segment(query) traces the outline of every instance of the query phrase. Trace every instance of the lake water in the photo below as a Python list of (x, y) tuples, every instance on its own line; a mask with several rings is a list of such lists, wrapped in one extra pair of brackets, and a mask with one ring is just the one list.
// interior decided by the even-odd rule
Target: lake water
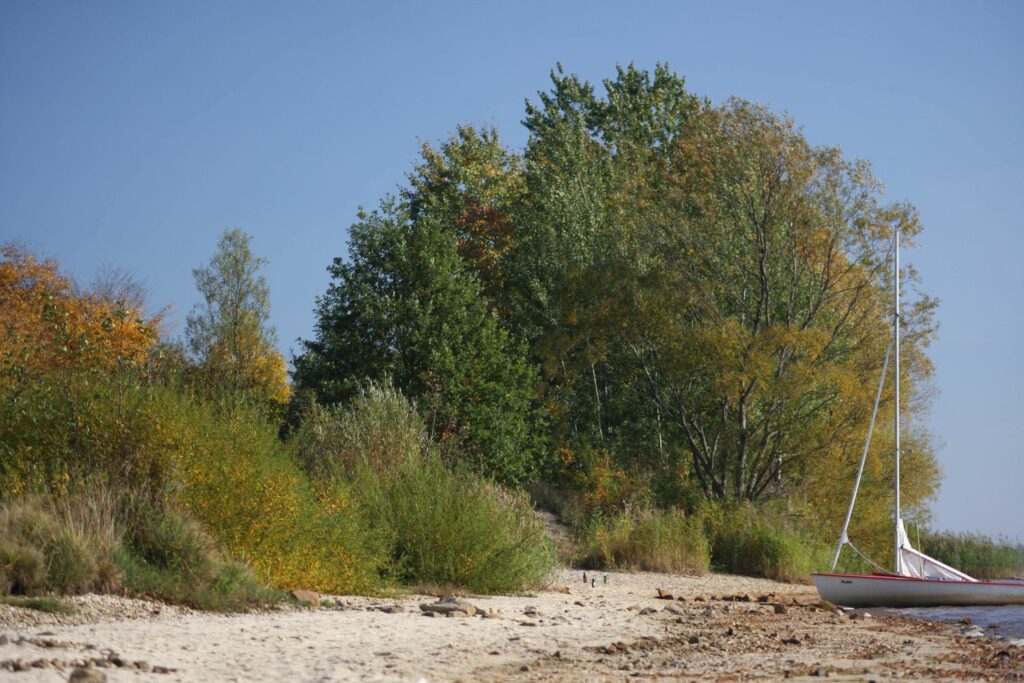
[(1011, 639), (1024, 638), (1024, 605), (1014, 605), (1010, 606), (978, 607), (947, 607), (886, 609), (885, 612), (895, 615), (931, 621), (957, 623), (968, 617), (973, 625), (983, 628), (986, 636)]

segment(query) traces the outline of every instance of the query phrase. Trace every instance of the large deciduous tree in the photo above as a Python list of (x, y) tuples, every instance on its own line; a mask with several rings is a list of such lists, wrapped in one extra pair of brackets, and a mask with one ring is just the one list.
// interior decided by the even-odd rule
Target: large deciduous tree
[[(556, 72), (553, 90), (528, 110), (527, 198), (518, 232), (522, 237), (515, 255), (526, 301), (532, 302), (534, 349), (546, 369), (548, 397), (562, 405), (555, 438), (587, 448), (608, 448), (624, 467), (659, 466), (692, 477), (705, 497), (720, 500), (752, 499), (789, 492), (836, 463), (862, 439), (888, 336), (887, 256), (896, 223), (909, 239), (921, 229), (911, 206), (883, 202), (879, 185), (865, 163), (845, 161), (838, 149), (812, 147), (791, 121), (738, 99), (717, 108), (686, 94), (681, 80), (660, 68), (652, 78), (629, 67), (605, 84), (607, 98), (598, 99), (589, 85)], [(922, 351), (932, 331), (933, 302), (924, 296), (909, 309), (904, 350), (909, 395), (930, 370)], [(937, 475), (924, 432), (919, 432), (916, 473), (924, 484), (915, 490), (915, 503), (934, 490)]]

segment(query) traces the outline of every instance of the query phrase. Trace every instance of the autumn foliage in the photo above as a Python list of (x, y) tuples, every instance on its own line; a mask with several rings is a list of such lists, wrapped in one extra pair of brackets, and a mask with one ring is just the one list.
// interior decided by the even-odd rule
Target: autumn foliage
[(106, 372), (128, 368), (141, 368), (146, 362), (148, 353), (158, 341), (159, 316), (146, 318), (144, 313), (126, 302), (106, 300), (89, 293), (78, 291), (70, 280), (59, 272), (56, 262), (38, 259), (26, 250), (11, 244), (0, 246), (0, 344), (2, 348), (0, 382), (30, 374), (42, 374), (86, 368)]

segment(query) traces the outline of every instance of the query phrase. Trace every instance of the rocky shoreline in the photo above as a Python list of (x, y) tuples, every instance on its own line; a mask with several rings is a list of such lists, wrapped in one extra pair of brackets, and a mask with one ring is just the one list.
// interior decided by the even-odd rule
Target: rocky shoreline
[(96, 676), (91, 680), (225, 681), (286, 680), (430, 681), (817, 680), (1024, 680), (1024, 642), (978, 637), (978, 628), (843, 611), (820, 601), (812, 588), (743, 577), (716, 575), (693, 577), (653, 574), (590, 573), (562, 571), (548, 591), (526, 596), (495, 596), (442, 599), (418, 594), (389, 599), (329, 595), (318, 609), (291, 607), (241, 615), (219, 615), (113, 596), (70, 597), (73, 614), (50, 614), (0, 605), (0, 679), (20, 682), (67, 681), (76, 667)]

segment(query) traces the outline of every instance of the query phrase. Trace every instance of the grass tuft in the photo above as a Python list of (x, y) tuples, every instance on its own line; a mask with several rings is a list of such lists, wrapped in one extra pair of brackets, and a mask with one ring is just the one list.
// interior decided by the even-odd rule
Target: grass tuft
[(47, 592), (78, 593), (99, 588), (102, 562), (99, 558), (106, 548), (96, 539), (108, 530), (92, 528), (76, 514), (76, 504), (84, 498), (69, 497), (59, 505), (40, 497), (28, 497), (0, 503), (0, 593), (29, 595)]
[(708, 571), (710, 558), (709, 546), (700, 519), (686, 516), (679, 510), (638, 512), (624, 512), (609, 517), (599, 516), (584, 525), (576, 540), (581, 550), (578, 563), (582, 568), (639, 570), (703, 575)]

